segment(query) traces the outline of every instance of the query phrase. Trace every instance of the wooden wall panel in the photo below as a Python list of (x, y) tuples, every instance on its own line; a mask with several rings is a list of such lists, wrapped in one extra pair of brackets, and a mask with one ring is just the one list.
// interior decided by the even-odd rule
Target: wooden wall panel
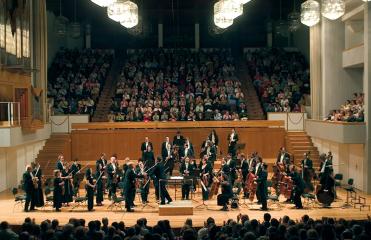
[[(116, 153), (121, 160), (127, 157), (134, 159), (138, 159), (141, 155), (140, 146), (147, 135), (154, 146), (155, 156), (160, 155), (161, 151), (161, 144), (164, 140), (169, 135), (171, 142), (176, 133), (177, 129), (119, 129), (117, 130), (76, 130), (71, 132), (72, 145), (72, 159), (77, 158), (81, 161), (90, 161), (98, 159), (100, 153), (104, 152), (108, 155)], [(236, 129), (240, 139), (239, 144), (245, 143), (246, 147), (242, 152), (249, 154), (254, 151), (258, 152), (265, 158), (275, 158), (279, 148), (284, 145), (285, 130), (282, 128), (242, 128)], [(194, 146), (196, 158), (199, 156), (201, 145), (211, 131), (211, 128), (189, 128), (180, 130), (184, 137), (189, 137)], [(230, 128), (218, 128), (216, 131), (219, 137), (219, 145), (224, 157), (227, 152), (227, 137), (230, 132)]]

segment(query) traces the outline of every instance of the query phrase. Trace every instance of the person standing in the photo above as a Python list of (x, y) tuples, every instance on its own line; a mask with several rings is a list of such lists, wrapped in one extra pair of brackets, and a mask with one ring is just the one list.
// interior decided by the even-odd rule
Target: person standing
[(305, 183), (305, 188), (311, 191), (315, 190), (314, 189), (312, 182), (313, 170), (313, 163), (311, 159), (309, 157), (309, 153), (304, 153), (304, 158), (301, 162), (302, 172), (302, 177)]
[(216, 133), (215, 129), (213, 129), (209, 135), (208, 138), (214, 145), (217, 149), (219, 144), (219, 139), (217, 134)]
[(153, 169), (153, 172), (156, 177), (157, 185), (159, 189), (159, 193), (161, 200), (160, 204), (163, 205), (165, 204), (165, 200), (169, 201), (168, 202), (168, 204), (172, 202), (172, 199), (169, 194), (166, 188), (166, 178), (164, 166), (163, 161), (161, 158), (162, 157), (157, 157), (156, 161), (156, 165)]
[(96, 186), (96, 200), (97, 206), (102, 206), (103, 204), (104, 196), (104, 192), (103, 179), (105, 176), (106, 169), (107, 165), (107, 161), (105, 158), (106, 156), (103, 152), (100, 157), (96, 162), (96, 167), (95, 178), (97, 179)]
[(61, 172), (63, 171), (64, 167), (64, 157), (61, 153), (58, 157), (57, 161), (56, 168), (57, 169)]
[(127, 212), (134, 212), (134, 210), (130, 207), (134, 206), (134, 201), (136, 189), (136, 178), (142, 177), (144, 176), (138, 175), (134, 172), (134, 166), (132, 162), (128, 162), (127, 165), (127, 169), (125, 173), (124, 187), (125, 205)]
[(145, 139), (143, 143), (141, 145), (142, 159), (144, 159), (144, 155), (148, 149), (148, 145), (149, 147), (150, 145), (153, 152), (153, 147), (152, 142), (150, 142), (148, 137), (145, 137)]
[(238, 135), (235, 129), (233, 128), (228, 136), (228, 153), (231, 154), (232, 157), (235, 157), (236, 155), (237, 147), (238, 139), (239, 141)]
[(118, 165), (116, 161), (116, 157), (114, 156), (113, 155), (110, 159), (110, 163), (107, 166), (108, 183), (109, 191), (108, 198), (110, 199), (116, 194), (118, 179), (117, 174), (118, 176)]
[(173, 145), (176, 145), (180, 151), (180, 153), (183, 147), (184, 147), (185, 139), (181, 134), (180, 131), (177, 131), (176, 136), (174, 136), (173, 141)]
[(63, 197), (64, 187), (64, 182), (62, 178), (61, 177), (61, 172), (58, 170), (54, 170), (54, 182), (53, 187), (54, 185), (53, 194), (53, 207), (57, 210), (55, 211), (59, 212), (61, 211), (60, 209), (62, 206)]
[(145, 167), (149, 168), (154, 165), (155, 161), (154, 153), (150, 144), (149, 146), (148, 144), (147, 148), (148, 149), (144, 152), (142, 160), (143, 160)]
[(32, 168), (29, 164), (28, 166), (27, 164), (25, 173), (23, 175), (23, 187), (26, 194), (26, 198), (25, 202), (24, 211), (26, 212), (35, 210), (35, 195), (34, 190), (35, 192), (34, 183), (35, 182), (33, 182), (35, 178), (32, 172)]
[(92, 175), (92, 169), (90, 168), (89, 167), (86, 171), (86, 186), (85, 186), (87, 193), (87, 203), (88, 211), (93, 211), (94, 201), (94, 194), (96, 185), (95, 185), (93, 176)]
[(139, 158), (135, 171), (136, 174), (140, 176), (143, 176), (143, 179), (140, 179), (141, 183), (140, 184), (140, 190), (142, 202), (143, 204), (147, 204), (148, 202), (148, 198), (150, 183), (150, 179), (146, 173), (146, 171), (142, 160), (140, 159)]
[(259, 198), (262, 205), (261, 210), (266, 211), (268, 210), (267, 205), (267, 175), (268, 177), (267, 168), (267, 164), (263, 163), (262, 167), (257, 176), (257, 195), (261, 196)]
[(189, 200), (189, 196), (191, 183), (191, 180), (190, 180), (193, 175), (194, 169), (193, 170), (193, 165), (190, 164), (190, 161), (188, 157), (186, 157), (184, 162), (181, 164), (180, 169), (180, 173), (184, 178), (182, 185), (182, 200), (187, 199), (185, 200)]
[(293, 189), (292, 198), (297, 209), (302, 209), (303, 207), (301, 199), (301, 195), (303, 194), (305, 188), (305, 184), (301, 176), (296, 170), (296, 169), (294, 165), (290, 165), (290, 177), (292, 178), (294, 185), (295, 185)]
[(173, 151), (173, 146), (170, 142), (169, 137), (166, 137), (164, 142), (162, 143), (161, 150), (161, 154), (162, 158), (164, 161), (164, 165), (168, 170), (170, 176), (172, 176), (174, 165), (174, 158), (172, 153)]
[(40, 166), (40, 164), (36, 162), (34, 162), (31, 164), (33, 171), (33, 175), (37, 180), (37, 185), (34, 185), (35, 189), (35, 205), (36, 207), (40, 207), (44, 206), (44, 196), (42, 186), (42, 172)]

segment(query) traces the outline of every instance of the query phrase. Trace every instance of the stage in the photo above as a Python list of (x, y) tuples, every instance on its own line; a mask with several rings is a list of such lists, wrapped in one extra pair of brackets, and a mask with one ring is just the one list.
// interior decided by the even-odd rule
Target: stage
[[(182, 227), (186, 218), (192, 218), (194, 227), (201, 227), (208, 217), (213, 217), (218, 225), (231, 218), (235, 220), (238, 214), (247, 214), (252, 219), (262, 220), (265, 212), (260, 210), (260, 206), (255, 203), (256, 199), (251, 204), (247, 199), (245, 205), (242, 197), (239, 202), (242, 205), (235, 209), (231, 209), (228, 211), (220, 211), (221, 207), (216, 205), (216, 199), (206, 201), (207, 208), (204, 206), (199, 206), (202, 202), (200, 188), (194, 195), (194, 200), (192, 200), (193, 210), (193, 215), (163, 216), (159, 216), (159, 205), (154, 202), (154, 195), (152, 188), (149, 197), (151, 207), (147, 206), (143, 208), (137, 195), (135, 201), (136, 206), (134, 212), (127, 213), (126, 211), (117, 209), (107, 209), (110, 203), (106, 198), (104, 202), (104, 206), (99, 207), (95, 206), (93, 212), (88, 212), (86, 207), (72, 209), (73, 203), (68, 207), (63, 207), (61, 212), (54, 212), (50, 206), (33, 212), (24, 212), (20, 205), (14, 206), (14, 198), (10, 191), (0, 193), (0, 222), (5, 220), (14, 225), (18, 225), (22, 224), (25, 218), (29, 217), (33, 219), (38, 223), (46, 219), (58, 219), (61, 224), (67, 223), (70, 218), (82, 218), (87, 221), (94, 220), (99, 220), (108, 216), (110, 224), (115, 221), (124, 221), (126, 226), (131, 226), (135, 224), (137, 219), (145, 217), (148, 221), (149, 226), (155, 225), (160, 220), (166, 219), (170, 220), (171, 226), (177, 228)], [(361, 211), (354, 208), (342, 208), (346, 200), (346, 194), (345, 190), (338, 188), (338, 194), (339, 198), (333, 203), (331, 208), (323, 208), (316, 204), (310, 205), (305, 204), (303, 199), (304, 209), (301, 210), (295, 209), (293, 204), (286, 204), (283, 197), (280, 198), (280, 207), (268, 201), (269, 212), (273, 217), (279, 219), (286, 215), (293, 219), (300, 219), (305, 213), (315, 219), (320, 219), (323, 217), (332, 217), (337, 219), (341, 218), (357, 220), (367, 219), (371, 212), (367, 209)], [(371, 203), (371, 195), (366, 196), (364, 193), (358, 193), (366, 197), (367, 204)], [(174, 199), (174, 189), (169, 189), (170, 194)], [(177, 200), (180, 200), (180, 190), (178, 189), (177, 196)]]

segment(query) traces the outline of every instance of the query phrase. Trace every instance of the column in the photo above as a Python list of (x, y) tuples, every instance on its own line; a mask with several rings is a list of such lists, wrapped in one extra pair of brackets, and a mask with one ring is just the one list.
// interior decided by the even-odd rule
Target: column
[(320, 115), (321, 109), (320, 105), (321, 101), (321, 81), (322, 83), (321, 74), (321, 25), (320, 23), (310, 28), (310, 83), (311, 95), (310, 93), (311, 99), (311, 119), (319, 119), (321, 114)]
[(161, 48), (163, 47), (163, 25), (164, 24), (160, 23), (158, 25), (158, 47)]
[(365, 95), (364, 100), (365, 104), (364, 106), (366, 129), (366, 136), (364, 149), (363, 176), (364, 188), (363, 190), (369, 194), (371, 193), (371, 165), (370, 161), (371, 153), (371, 139), (370, 141), (371, 133), (370, 121), (371, 105), (371, 85), (370, 81), (371, 71), (371, 5), (370, 1), (365, 3), (364, 18), (364, 50), (365, 48), (364, 57), (364, 70), (363, 87), (363, 91)]
[(273, 39), (272, 26), (272, 22), (270, 21), (268, 22), (267, 23), (267, 27), (266, 25), (267, 31), (267, 47), (270, 48), (272, 47), (273, 43)]
[(200, 32), (199, 23), (195, 23), (195, 49), (198, 51), (200, 47)]
[(89, 49), (90, 47), (91, 49), (91, 25), (89, 24), (87, 24), (85, 28), (85, 48)]

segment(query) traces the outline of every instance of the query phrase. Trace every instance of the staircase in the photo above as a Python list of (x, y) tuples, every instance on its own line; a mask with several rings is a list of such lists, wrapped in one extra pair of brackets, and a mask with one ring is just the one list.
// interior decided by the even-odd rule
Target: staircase
[(68, 134), (52, 134), (50, 138), (46, 141), (45, 145), (42, 150), (38, 153), (36, 160), (40, 165), (43, 172), (43, 175), (47, 175), (48, 176), (53, 174), (53, 170), (54, 170), (56, 166), (56, 162), (59, 154), (63, 154), (66, 160), (71, 160), (69, 159), (71, 148), (71, 142), (70, 135)]
[(104, 86), (99, 99), (96, 109), (92, 118), (92, 122), (107, 122), (108, 120), (107, 118), (111, 104), (111, 100), (114, 95), (115, 95), (116, 85), (121, 69), (122, 64), (120, 60), (118, 59), (122, 59), (120, 57), (116, 57), (112, 63), (112, 67), (108, 75)]
[(251, 120), (261, 120), (265, 119), (265, 116), (259, 99), (256, 92), (249, 74), (249, 72), (244, 60), (242, 59), (238, 67), (239, 71), (237, 73), (238, 77), (240, 80), (242, 84), (242, 90), (245, 96), (245, 98), (248, 114), (248, 118)]
[(288, 151), (292, 156), (293, 154), (294, 159), (293, 159), (295, 164), (298, 165), (304, 157), (304, 153), (309, 152), (310, 152), (310, 158), (313, 162), (313, 168), (318, 169), (320, 165), (319, 154), (318, 148), (314, 146), (310, 136), (308, 136), (305, 132), (299, 131), (301, 132), (287, 132), (285, 137), (286, 143), (286, 147)]

